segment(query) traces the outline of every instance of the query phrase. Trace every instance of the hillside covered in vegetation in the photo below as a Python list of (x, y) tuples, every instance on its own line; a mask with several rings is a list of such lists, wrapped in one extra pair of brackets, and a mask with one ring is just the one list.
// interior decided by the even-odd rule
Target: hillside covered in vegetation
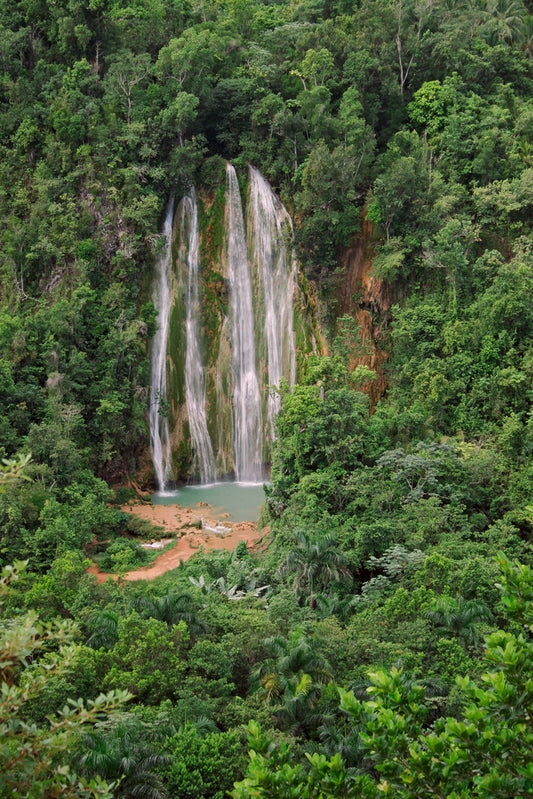
[[(0, 0), (0, 528), (1, 600), (0, 797), (100, 796), (205, 799), (262, 797), (508, 799), (533, 794), (533, 636), (533, 409), (533, 8), (530, 0), (264, 0)], [(268, 180), (292, 216), (299, 269), (317, 303), (326, 348), (299, 360), (297, 385), (283, 387), (263, 522), (269, 525), (268, 548), (200, 554), (153, 583), (95, 583), (86, 553), (101, 548), (119, 570), (134, 564), (145, 529), (118, 508), (130, 480), (150, 487), (149, 450), (150, 342), (159, 324), (150, 292), (167, 201), (195, 186), (213, 195), (229, 160), (241, 177), (250, 163)]]

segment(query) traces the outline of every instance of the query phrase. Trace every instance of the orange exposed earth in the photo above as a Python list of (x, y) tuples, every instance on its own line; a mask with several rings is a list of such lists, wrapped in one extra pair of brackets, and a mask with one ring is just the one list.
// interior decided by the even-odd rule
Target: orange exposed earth
[[(152, 543), (153, 547), (168, 545), (176, 535), (176, 544), (162, 554), (148, 566), (120, 575), (120, 579), (128, 581), (153, 579), (179, 566), (181, 561), (186, 561), (198, 551), (201, 547), (205, 550), (224, 549), (232, 551), (242, 540), (251, 548), (266, 536), (267, 530), (260, 531), (253, 522), (232, 522), (225, 513), (222, 518), (213, 518), (209, 516), (209, 507), (204, 505), (193, 508), (185, 508), (178, 505), (156, 505), (139, 503), (121, 506), (121, 510), (151, 522), (155, 526), (162, 528), (161, 539)], [(88, 571), (96, 576), (99, 583), (112, 579), (117, 580), (119, 575), (100, 572), (97, 565), (93, 564)], [(201, 522), (202, 528), (197, 527)]]

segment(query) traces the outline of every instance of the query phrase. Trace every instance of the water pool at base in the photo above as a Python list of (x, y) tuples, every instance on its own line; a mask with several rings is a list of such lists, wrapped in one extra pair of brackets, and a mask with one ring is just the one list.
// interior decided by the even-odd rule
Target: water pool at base
[(249, 484), (233, 482), (221, 482), (208, 485), (193, 485), (181, 487), (175, 490), (162, 492), (152, 495), (152, 504), (175, 505), (191, 508), (197, 508), (198, 503), (207, 503), (209, 507), (206, 510), (210, 516), (218, 517), (227, 512), (233, 522), (257, 521), (260, 513), (261, 507), (265, 500), (265, 496), (263, 484)]

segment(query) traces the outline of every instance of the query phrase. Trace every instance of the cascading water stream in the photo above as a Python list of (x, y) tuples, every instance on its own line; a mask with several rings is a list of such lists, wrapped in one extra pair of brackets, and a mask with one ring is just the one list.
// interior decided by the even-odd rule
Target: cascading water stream
[(234, 468), (237, 481), (245, 482), (257, 482), (262, 479), (263, 443), (263, 429), (261, 399), (256, 368), (254, 325), (254, 311), (252, 299), (252, 290), (240, 193), (236, 173), (232, 165), (228, 163), (226, 173), (227, 179), (228, 269), (231, 321), (231, 353), (233, 388), (233, 430)]
[(199, 323), (201, 312), (199, 293), (199, 247), (198, 216), (196, 195), (193, 188), (190, 194), (184, 197), (181, 203), (180, 258), (186, 265), (186, 344), (185, 367), (185, 392), (192, 447), (194, 455), (193, 469), (199, 476), (202, 484), (214, 482), (216, 477), (215, 460), (207, 425), (206, 404), (205, 368), (202, 363), (200, 347), (200, 328)]
[[(259, 171), (250, 166), (246, 225), (235, 168), (226, 165), (225, 252), (215, 252), (215, 260), (206, 262), (206, 295), (201, 294), (198, 206), (194, 189), (182, 199), (176, 217), (175, 239), (179, 242), (177, 264), (172, 265), (173, 201), (169, 203), (163, 230), (165, 245), (157, 261), (153, 300), (158, 316), (158, 329), (153, 339), (149, 419), (151, 450), (159, 491), (165, 491), (170, 480), (184, 475), (172, 472), (171, 442), (179, 445), (189, 430), (191, 463), (188, 473), (205, 485), (233, 472), (238, 483), (262, 483), (264, 463), (269, 458), (269, 445), (274, 437), (274, 421), (280, 405), (280, 397), (274, 390), (284, 377), (290, 385), (294, 383), (296, 362), (293, 319), (293, 300), (296, 283), (296, 263), (291, 245), (292, 225), (289, 215)], [(205, 343), (209, 346), (209, 358), (202, 353), (204, 323), (208, 332)], [(208, 243), (218, 234), (207, 226)], [(203, 306), (208, 295), (212, 304), (209, 309)]]
[(170, 309), (170, 291), (172, 248), (172, 226), (174, 203), (173, 197), (168, 204), (163, 230), (165, 241), (165, 247), (156, 262), (156, 278), (153, 291), (153, 303), (158, 315), (158, 328), (153, 338), (151, 364), (151, 382), (149, 412), (149, 426), (152, 457), (159, 490), (164, 492), (170, 469), (170, 437), (168, 417), (161, 413), (162, 405), (166, 404), (167, 398), (166, 363), (166, 354)]
[[(252, 257), (257, 270), (263, 294), (262, 301), (264, 308), (264, 328), (267, 347), (268, 381), (270, 387), (278, 388), (284, 376), (292, 386), (295, 379), (295, 347), (293, 327), (293, 299), (296, 270), (294, 252), (287, 245), (287, 238), (292, 235), (292, 222), (286, 209), (257, 169), (250, 167), (250, 187), (248, 213)], [(270, 389), (268, 394), (267, 409), (271, 438), (274, 438), (274, 420), (280, 408), (280, 398), (278, 393)]]

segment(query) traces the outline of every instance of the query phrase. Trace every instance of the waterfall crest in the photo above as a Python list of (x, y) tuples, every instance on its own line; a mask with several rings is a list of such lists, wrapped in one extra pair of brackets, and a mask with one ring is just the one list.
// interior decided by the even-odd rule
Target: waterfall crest
[(216, 475), (214, 454), (207, 426), (205, 370), (201, 357), (200, 342), (200, 326), (201, 310), (199, 294), (199, 238), (196, 192), (192, 189), (189, 195), (185, 196), (181, 202), (180, 247), (179, 254), (180, 262), (186, 263), (186, 342), (185, 365), (185, 392), (193, 455), (193, 472), (198, 474), (202, 484), (214, 482)]
[(166, 356), (169, 320), (171, 304), (170, 295), (172, 248), (172, 227), (174, 204), (173, 197), (168, 204), (163, 228), (164, 248), (156, 262), (156, 278), (154, 282), (152, 299), (158, 316), (158, 328), (153, 338), (151, 360), (151, 381), (149, 411), (149, 421), (151, 452), (159, 490), (164, 492), (169, 474), (171, 453), (168, 415), (160, 413), (167, 402)]
[(236, 173), (232, 165), (228, 163), (226, 173), (227, 178), (228, 262), (232, 346), (231, 350), (233, 389), (233, 426), (234, 468), (237, 481), (257, 482), (262, 479), (263, 443), (262, 403), (257, 375), (252, 290), (241, 199)]
[(268, 385), (267, 414), (271, 440), (274, 436), (274, 422), (280, 407), (280, 395), (275, 391), (284, 376), (291, 386), (295, 379), (295, 367), (296, 361), (293, 325), (293, 299), (295, 284), (296, 265), (293, 250), (287, 245), (293, 231), (290, 216), (267, 182), (256, 168), (250, 166), (250, 187), (248, 204), (249, 234), (251, 256), (258, 275), (262, 295), (260, 304), (263, 310), (264, 333), (266, 341), (266, 359), (268, 366)]

